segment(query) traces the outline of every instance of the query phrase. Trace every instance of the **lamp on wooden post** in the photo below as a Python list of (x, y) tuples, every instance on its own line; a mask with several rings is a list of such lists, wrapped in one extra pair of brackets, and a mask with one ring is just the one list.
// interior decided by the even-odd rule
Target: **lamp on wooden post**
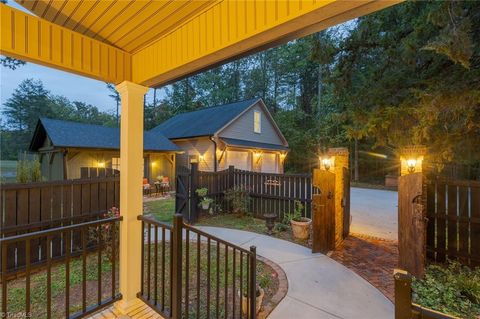
[(401, 174), (398, 185), (398, 238), (399, 260), (399, 267), (404, 269), (417, 278), (423, 277), (425, 265), (426, 229), (426, 224), (424, 204), (426, 199), (423, 195), (423, 164), (426, 151), (426, 147), (414, 145), (405, 147), (400, 150), (400, 170)]

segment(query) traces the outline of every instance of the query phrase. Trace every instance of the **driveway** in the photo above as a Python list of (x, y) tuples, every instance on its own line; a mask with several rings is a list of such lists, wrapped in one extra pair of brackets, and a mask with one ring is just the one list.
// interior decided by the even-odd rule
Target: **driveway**
[(339, 263), (322, 254), (312, 254), (310, 249), (290, 242), (259, 234), (237, 230), (203, 226), (198, 228), (223, 239), (246, 248), (252, 245), (256, 246), (258, 255), (268, 258), (279, 265), (285, 272), (288, 282), (288, 291), (286, 296), (267, 318), (271, 319), (349, 319), (394, 319), (394, 306), (382, 293), (361, 277)]
[(377, 237), (392, 240), (398, 240), (398, 193), (395, 191), (356, 188), (351, 187), (351, 209), (352, 222), (350, 230), (353, 233)]

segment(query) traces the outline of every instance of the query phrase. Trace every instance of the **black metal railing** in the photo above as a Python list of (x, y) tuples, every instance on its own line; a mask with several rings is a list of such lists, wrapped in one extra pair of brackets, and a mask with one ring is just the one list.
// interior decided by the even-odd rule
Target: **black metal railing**
[(256, 249), (253, 245), (249, 251), (184, 223), (181, 215), (177, 214), (174, 218), (173, 226), (142, 216), (137, 217), (142, 221), (143, 234), (142, 241), (142, 286), (139, 297), (166, 318), (256, 318)]
[[(1, 308), (2, 318), (25, 316), (33, 318), (79, 318), (94, 312), (122, 298), (118, 291), (118, 263), (119, 223), (123, 217), (113, 217), (89, 222), (7, 237), (0, 239), (1, 255)], [(9, 269), (7, 259), (11, 258), (11, 247), (16, 247), (14, 258), (25, 260), (24, 270), (19, 276), (18, 269)], [(60, 243), (61, 254), (57, 256), (53, 253), (54, 241)], [(23, 249), (17, 249), (20, 245)]]

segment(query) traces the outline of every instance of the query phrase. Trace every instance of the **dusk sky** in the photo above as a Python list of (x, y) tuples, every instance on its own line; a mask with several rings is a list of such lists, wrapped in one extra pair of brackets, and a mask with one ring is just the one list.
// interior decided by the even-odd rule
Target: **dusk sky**
[[(109, 97), (110, 93), (106, 86), (105, 82), (95, 80), (50, 68), (31, 63), (27, 64), (18, 68), (13, 70), (0, 66), (1, 79), (0, 92), (1, 102), (2, 106), (22, 81), (27, 78), (40, 79), (43, 83), (45, 88), (55, 95), (62, 95), (73, 101), (82, 101), (96, 106), (103, 111), (114, 111), (116, 106), (115, 101)], [(13, 1), (8, 1), (6, 4), (26, 12), (31, 13)], [(150, 90), (147, 96), (147, 100), (153, 100), (153, 90)]]

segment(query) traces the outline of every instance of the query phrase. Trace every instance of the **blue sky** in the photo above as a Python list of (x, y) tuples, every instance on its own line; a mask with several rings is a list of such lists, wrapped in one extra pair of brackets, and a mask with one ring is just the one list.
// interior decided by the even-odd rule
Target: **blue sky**
[[(104, 82), (95, 80), (80, 76), (30, 63), (18, 68), (13, 70), (0, 66), (0, 96), (2, 106), (22, 81), (27, 78), (40, 79), (44, 84), (45, 88), (49, 90), (52, 94), (65, 96), (70, 100), (82, 101), (96, 106), (103, 111), (114, 111), (116, 107), (115, 101), (108, 96), (109, 92)], [(23, 11), (30, 12), (11, 0), (6, 4)], [(148, 101), (153, 100), (153, 90), (150, 90), (147, 96)]]

